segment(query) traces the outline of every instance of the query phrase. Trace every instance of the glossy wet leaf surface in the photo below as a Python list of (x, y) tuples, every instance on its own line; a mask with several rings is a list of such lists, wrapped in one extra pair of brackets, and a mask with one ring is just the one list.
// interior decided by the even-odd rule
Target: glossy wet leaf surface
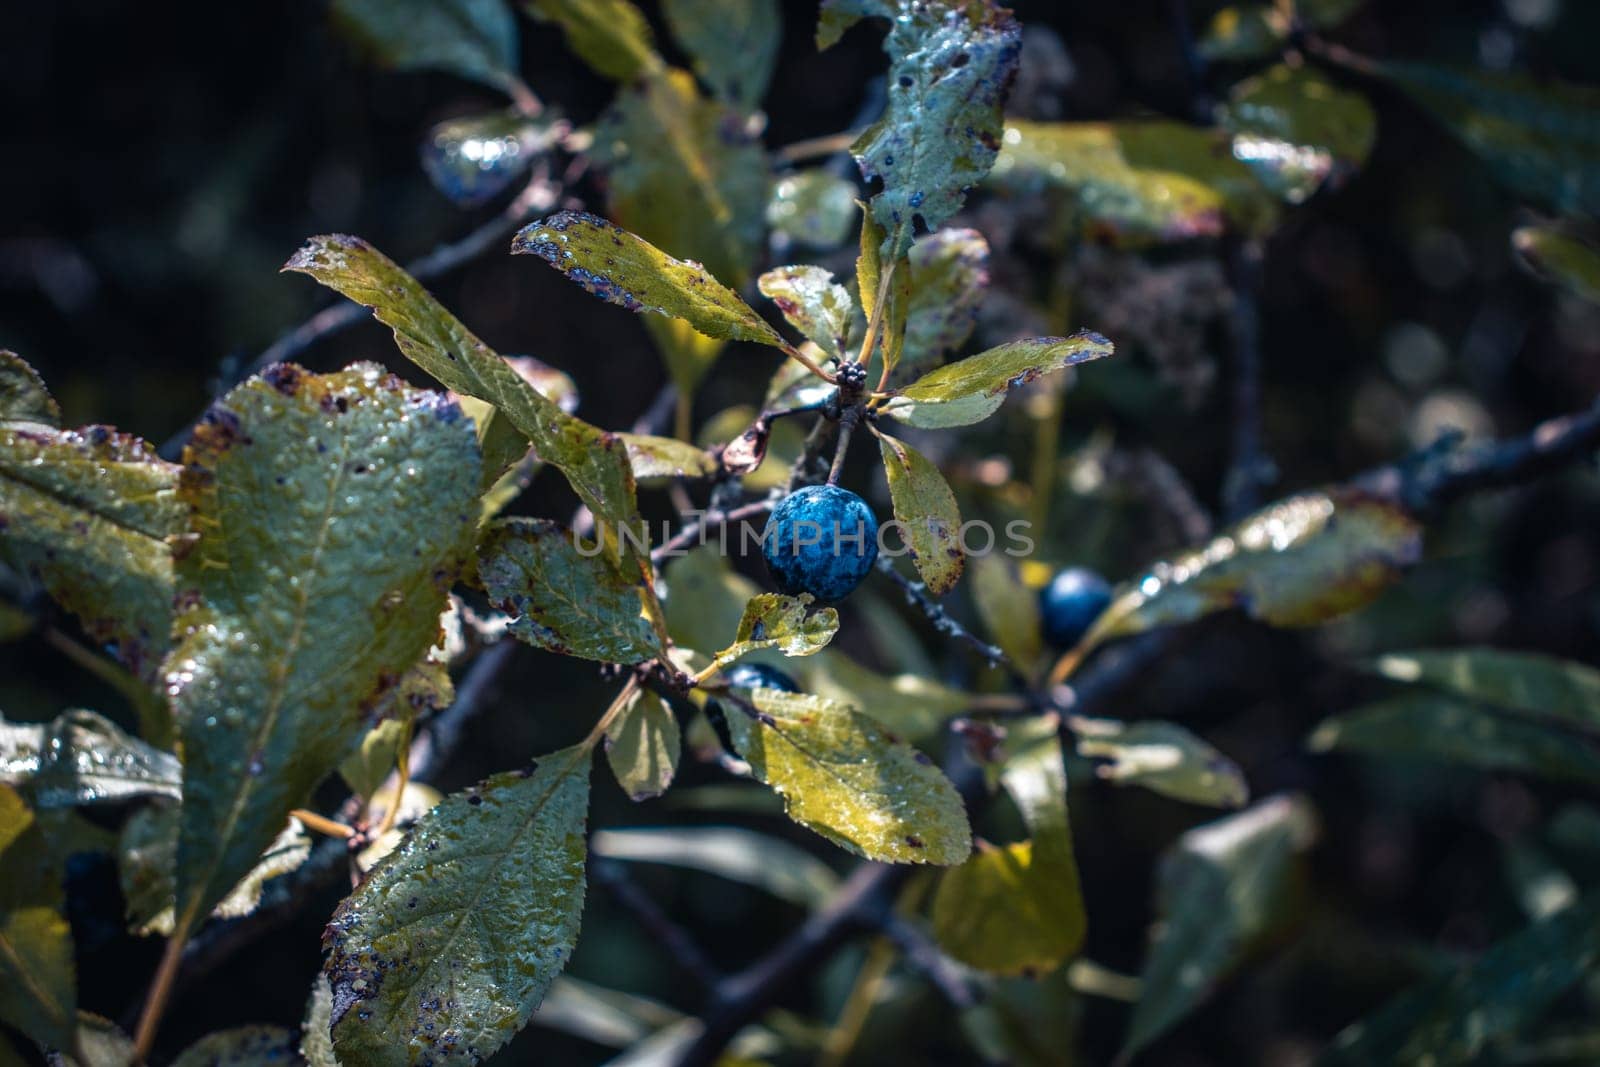
[(60, 911), (64, 904), (59, 872), (51, 859), (44, 831), (19, 795), (8, 786), (0, 785), (0, 1019), (37, 1041), (56, 1048), (70, 1047), (75, 1029), (76, 1004), (75, 971), (71, 931)]
[(813, 598), (807, 594), (796, 597), (773, 593), (761, 593), (748, 600), (737, 626), (734, 642), (716, 654), (717, 664), (725, 666), (742, 657), (764, 649), (774, 649), (783, 655), (791, 657), (813, 655), (825, 648), (837, 633), (839, 622), (837, 610), (829, 606), (812, 610)]
[(596, 856), (631, 862), (664, 864), (708, 873), (757, 888), (805, 909), (821, 907), (841, 883), (833, 868), (803, 849), (783, 839), (732, 825), (699, 827), (660, 827), (596, 830), (590, 844)]
[(965, 556), (960, 543), (961, 515), (953, 492), (937, 468), (930, 461), (903, 442), (884, 434), (878, 436), (894, 513), (918, 573), (932, 595), (940, 597), (955, 587), (965, 567)]
[(849, 851), (877, 861), (947, 865), (962, 862), (970, 851), (970, 833), (961, 797), (932, 761), (850, 708), (819, 697), (760, 688), (749, 692), (758, 715), (730, 708), (727, 717), (734, 744), (756, 777), (782, 794), (789, 817)]
[(920, 428), (941, 428), (966, 425), (981, 421), (998, 410), (1009, 392), (1046, 374), (1113, 354), (1112, 343), (1091, 331), (1082, 331), (1067, 338), (1034, 338), (1008, 343), (935, 369), (902, 390), (888, 401), (883, 411), (901, 421)]
[(821, 167), (782, 176), (774, 183), (765, 211), (766, 221), (773, 230), (799, 245), (814, 249), (827, 250), (842, 246), (851, 236), (857, 213), (856, 186)]
[(1552, 283), (1593, 304), (1600, 304), (1600, 248), (1559, 225), (1522, 226), (1513, 232), (1511, 242), (1519, 262), (1534, 275)]
[(654, 692), (640, 690), (606, 730), (604, 740), (606, 758), (619, 784), (632, 800), (639, 801), (662, 795), (670, 785), (676, 773), (681, 747), (680, 729), (672, 712)]
[(382, 65), (400, 70), (429, 69), (446, 71), (496, 88), (504, 87), (517, 69), (518, 33), (513, 15), (504, 0), (334, 0), (332, 14), (337, 23)]
[(661, 7), (671, 32), (692, 59), (696, 74), (717, 96), (747, 112), (755, 110), (763, 98), (775, 67), (782, 28), (779, 0), (665, 0)]
[(933, 929), (941, 947), (954, 958), (985, 971), (1002, 974), (1048, 974), (1081, 949), (1087, 924), (1067, 811), (1067, 781), (1052, 719), (1041, 735), (1020, 746), (1002, 770), (1002, 781), (1023, 815), (1030, 837), (1002, 847), (981, 842), (971, 859), (942, 875), (932, 906)]
[(1021, 49), (1021, 30), (1009, 11), (987, 0), (831, 0), (825, 5), (818, 45), (825, 47), (859, 17), (877, 16), (891, 21), (883, 47), (889, 56), (888, 101), (883, 117), (860, 137), (851, 149), (868, 182), (882, 181), (883, 190), (871, 199), (872, 212), (888, 234), (886, 253), (894, 258), (908, 250), (916, 231), (933, 231), (960, 209), (966, 189), (982, 180), (993, 165), (1003, 124), (1002, 111)]
[(971, 563), (970, 589), (974, 604), (991, 640), (1024, 669), (1038, 659), (1043, 652), (1042, 631), (1038, 592), (1024, 584), (1012, 560), (998, 553), (989, 553), (974, 558)]
[(959, 349), (971, 335), (989, 280), (989, 247), (981, 233), (972, 229), (943, 229), (916, 242), (909, 252), (908, 302), (904, 343), (894, 383), (901, 383), (945, 361)]
[(716, 462), (705, 450), (674, 438), (637, 434), (619, 434), (624, 444), (636, 479), (640, 481), (680, 478), (700, 479), (714, 476), (718, 470)]
[(196, 538), (180, 560), (178, 638), (166, 665), (166, 686), (177, 717), (184, 756), (184, 801), (177, 870), (180, 924), (204, 914), (241, 878), (316, 784), (335, 767), (371, 712), (435, 640), (447, 592), (462, 568), (476, 522), (479, 454), (471, 422), (443, 394), (413, 389), (370, 363), (328, 375), (312, 375), (291, 364), (279, 364), (235, 389), (206, 415), (188, 449), (181, 490)]
[(496, 522), (488, 528), (479, 544), (479, 574), (493, 605), (511, 615), (510, 632), (521, 641), (565, 655), (574, 655), (605, 662), (636, 663), (653, 658), (660, 648), (650, 625), (642, 616), (639, 578), (621, 573), (590, 544), (582, 552), (572, 533), (552, 520), (515, 518)]
[[(312, 238), (284, 267), (304, 273), (373, 310), (376, 318), (392, 328), (401, 352), (451, 390), (489, 402), (531, 444), (541, 459), (560, 469), (585, 505), (597, 516), (619, 526), (637, 522), (634, 482), (621, 441), (563, 410), (559, 396), (553, 401), (526, 379), (517, 366), (493, 352), (402, 269), (360, 238), (335, 235)], [(486, 469), (491, 479), (500, 472)]]
[(176, 799), (181, 793), (181, 767), (176, 757), (127, 734), (109, 720), (89, 710), (71, 710), (48, 723), (13, 723), (0, 716), (0, 782), (23, 791), (35, 808), (42, 809), (126, 800), (151, 795)]
[(1233, 134), (1232, 147), (1234, 157), (1252, 169), (1264, 186), (1290, 204), (1301, 203), (1329, 181), (1351, 173), (1364, 164), (1376, 137), (1376, 115), (1363, 95), (1340, 88), (1313, 68), (1279, 65), (1236, 86), (1218, 112), (1219, 123)]
[(660, 66), (649, 24), (637, 6), (627, 0), (523, 0), (523, 6), (534, 18), (558, 24), (564, 33), (568, 47), (598, 73), (620, 81), (628, 81)]
[(33, 367), (15, 353), (5, 349), (0, 349), (0, 425), (11, 423), (34, 423), (44, 427), (58, 427), (61, 416), (59, 406), (49, 392), (42, 378)]
[(1201, 805), (1232, 808), (1243, 807), (1249, 800), (1249, 789), (1239, 765), (1179, 724), (1153, 721), (1074, 720), (1078, 755), (1108, 762), (1096, 764), (1096, 776), (1118, 785), (1138, 785), (1167, 797)]
[(775, 303), (788, 322), (829, 356), (841, 359), (845, 350), (845, 342), (855, 310), (855, 302), (844, 287), (833, 282), (832, 272), (816, 266), (789, 266), (775, 268), (764, 273), (759, 280), (760, 291)]
[(1315, 818), (1307, 803), (1299, 798), (1275, 795), (1239, 813), (1187, 831), (1163, 856), (1158, 872), (1157, 907), (1160, 919), (1141, 974), (1143, 987), (1122, 1052), (1125, 1058), (1144, 1048), (1198, 1006), (1218, 980), (1231, 970), (1250, 946), (1274, 928), (1289, 897), (1295, 856), (1309, 846), (1315, 835)]
[(172, 1061), (172, 1067), (277, 1067), (295, 1062), (298, 1054), (298, 1036), (284, 1027), (265, 1025), (249, 1025), (210, 1034), (189, 1046)]
[(1600, 900), (1589, 897), (1497, 943), (1472, 962), (1424, 982), (1395, 998), (1368, 1018), (1343, 1030), (1317, 1063), (1340, 1067), (1378, 1063), (1432, 1063), (1443, 1067), (1478, 1062), (1493, 1041), (1517, 1033), (1542, 1016), (1566, 990), (1592, 974), (1600, 956)]
[(471, 789), (450, 796), (415, 826), (398, 849), (375, 868), (360, 889), (340, 905), (325, 933), (330, 954), (325, 969), (333, 987), (333, 1042), (341, 1062), (376, 1064), (472, 1063), (491, 1056), (526, 1023), (555, 975), (566, 965), (577, 936), (583, 906), (590, 749), (580, 745), (539, 758), (529, 770), (499, 774)]
[(535, 123), (514, 110), (451, 119), (430, 128), (421, 145), (422, 166), (433, 185), (451, 201), (467, 208), (483, 204), (508, 188), (526, 172), (535, 159), (555, 143), (550, 123)]
[(639, 237), (596, 216), (575, 212), (564, 212), (523, 228), (515, 240), (512, 251), (536, 255), (596, 296), (636, 312), (649, 312), (683, 319), (701, 333), (714, 338), (751, 340), (780, 347), (781, 341), (769, 325), (733, 291), (726, 288), (697, 263), (677, 260)]
[[(0, 415), (0, 561), (36, 577), (57, 603), (77, 616), (92, 638), (117, 645), (119, 658), (135, 674), (148, 678), (168, 646), (173, 598), (172, 552), (166, 540), (182, 531), (184, 510), (176, 495), (178, 467), (160, 460), (144, 440), (100, 426), (64, 431), (32, 421), (12, 422)], [(12, 363), (7, 386), (16, 415), (27, 420), (52, 414), (53, 401), (38, 392), (37, 381)]]

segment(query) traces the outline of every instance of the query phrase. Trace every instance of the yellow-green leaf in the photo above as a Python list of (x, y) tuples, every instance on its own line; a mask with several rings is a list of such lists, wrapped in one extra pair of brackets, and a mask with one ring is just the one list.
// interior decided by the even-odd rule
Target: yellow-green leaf
[(648, 22), (635, 4), (625, 0), (523, 0), (523, 7), (537, 20), (557, 23), (565, 35), (569, 47), (599, 74), (620, 81), (630, 81), (645, 73), (657, 70), (663, 65), (655, 51), (653, 35)]
[(54, 865), (42, 828), (15, 791), (0, 784), (0, 1020), (44, 1045), (56, 1048), (71, 1048), (75, 1031), (76, 1005), (76, 982), (71, 931), (60, 911), (64, 904), (59, 872)]
[(883, 676), (863, 666), (835, 647), (807, 662), (804, 675), (807, 690), (841, 704), (846, 704), (895, 733), (915, 738), (926, 738), (935, 736), (951, 717), (965, 710), (973, 701), (967, 694), (945, 686), (922, 674), (911, 672)]
[(476, 521), (479, 454), (471, 422), (441, 394), (413, 389), (375, 365), (358, 365), (336, 374), (314, 375), (281, 363), (235, 389), (206, 415), (188, 448), (180, 490), (195, 537), (179, 561), (177, 640), (164, 669), (184, 752), (183, 806), (177, 872), (180, 928), (206, 914), (244, 874), (359, 734), (363, 721), (435, 640), (447, 593), (464, 563)]
[(331, 1033), (332, 995), (330, 983), (324, 974), (319, 973), (314, 980), (303, 1023), (299, 1049), (300, 1055), (307, 1067), (339, 1067), (333, 1048)]
[(732, 570), (727, 559), (714, 544), (707, 544), (671, 561), (663, 568), (669, 633), (675, 644), (711, 654), (708, 650), (720, 648), (739, 627), (748, 603), (761, 594), (754, 582)]
[(766, 223), (778, 234), (797, 244), (820, 250), (830, 250), (840, 247), (849, 237), (857, 208), (855, 184), (820, 167), (782, 176), (774, 183), (765, 210)]
[(641, 482), (652, 480), (658, 481), (679, 478), (703, 479), (716, 475), (719, 466), (706, 451), (686, 442), (671, 438), (640, 434), (625, 433), (617, 435), (624, 444), (636, 479)]
[(755, 111), (764, 96), (776, 62), (782, 27), (778, 0), (664, 0), (663, 11), (672, 34), (692, 58), (696, 74), (720, 98), (746, 112)]
[(331, 13), (344, 30), (385, 66), (402, 70), (425, 69), (443, 70), (497, 88), (505, 88), (515, 77), (518, 47), (516, 23), (504, 0), (334, 0)]
[(1217, 109), (1219, 124), (1232, 133), (1233, 156), (1251, 168), (1263, 185), (1288, 203), (1300, 204), (1331, 179), (1335, 180), (1363, 166), (1376, 137), (1376, 116), (1363, 95), (1341, 89), (1313, 68), (1280, 64), (1234, 87), (1227, 102)]
[(1371, 669), (1392, 681), (1428, 687), (1467, 699), (1543, 716), (1554, 716), (1579, 725), (1600, 725), (1600, 671), (1581, 663), (1538, 654), (1490, 648), (1404, 651), (1382, 655), (1371, 663)]
[(878, 437), (895, 517), (900, 524), (917, 570), (932, 596), (941, 596), (953, 589), (960, 577), (965, 564), (965, 556), (960, 543), (961, 517), (955, 496), (936, 466), (902, 441), (880, 433)]
[(39, 810), (105, 802), (116, 802), (151, 795), (175, 799), (181, 795), (181, 767), (176, 757), (129, 735), (101, 715), (85, 710), (70, 710), (48, 723), (11, 723), (0, 716), (0, 783), (20, 789)]
[(639, 801), (662, 795), (670, 785), (676, 773), (681, 747), (680, 729), (672, 712), (654, 692), (638, 689), (624, 709), (605, 730), (604, 745), (607, 760), (619, 784), (633, 801)]
[(1055, 337), (1037, 338), (1011, 342), (933, 370), (889, 399), (883, 411), (909, 425), (924, 428), (941, 428), (971, 424), (983, 420), (999, 409), (1009, 391), (1055, 371), (1113, 354), (1112, 342), (1086, 329), (1066, 338)]
[(398, 1065), (476, 1063), (496, 1053), (529, 1019), (555, 975), (565, 967), (576, 939), (583, 906), (590, 748), (580, 745), (542, 757), (530, 769), (493, 776), (476, 787), (450, 796), (415, 825), (403, 842), (336, 911), (324, 935), (330, 952), (325, 967), (333, 992), (332, 1034), (339, 1061), (383, 1067)]
[(991, 639), (1016, 663), (1025, 669), (1036, 662), (1043, 652), (1042, 633), (1038, 593), (1023, 582), (1012, 560), (999, 553), (989, 553), (973, 558), (970, 588), (974, 604)]
[(971, 846), (966, 814), (959, 794), (930, 760), (852, 709), (820, 697), (762, 688), (749, 691), (756, 712), (730, 707), (727, 718), (733, 743), (756, 777), (783, 796), (788, 816), (843, 848), (874, 861), (949, 865), (966, 859)]
[(764, 273), (759, 280), (760, 291), (777, 305), (787, 321), (831, 357), (842, 358), (856, 304), (844, 287), (833, 282), (831, 272), (817, 266), (788, 266), (775, 268)]
[(49, 428), (59, 427), (61, 410), (35, 369), (15, 353), (5, 349), (0, 349), (0, 425), (11, 423), (32, 423)]
[(1249, 802), (1248, 786), (1238, 765), (1184, 727), (1169, 722), (1145, 721), (1126, 723), (1113, 720), (1074, 719), (1071, 724), (1078, 739), (1077, 752), (1083, 757), (1110, 761), (1095, 766), (1096, 776), (1118, 785), (1138, 785), (1175, 799), (1208, 806), (1239, 808)]
[(189, 1046), (172, 1061), (172, 1067), (280, 1067), (294, 1062), (298, 1054), (298, 1037), (285, 1027), (265, 1025), (248, 1025), (210, 1034)]
[(966, 342), (973, 329), (981, 303), (989, 284), (989, 246), (980, 232), (972, 229), (942, 229), (916, 242), (909, 251), (904, 343), (894, 381), (915, 372), (919, 373), (943, 362)]
[(764, 649), (775, 649), (785, 656), (798, 657), (814, 655), (828, 645), (838, 630), (838, 612), (832, 606), (810, 611), (814, 598), (809, 594), (792, 597), (775, 593), (760, 593), (749, 600), (738, 624), (734, 642), (716, 654), (715, 663), (721, 668), (746, 655)]
[(1554, 284), (1591, 303), (1600, 304), (1600, 249), (1560, 225), (1539, 225), (1520, 227), (1512, 233), (1511, 243), (1519, 262), (1534, 275)]

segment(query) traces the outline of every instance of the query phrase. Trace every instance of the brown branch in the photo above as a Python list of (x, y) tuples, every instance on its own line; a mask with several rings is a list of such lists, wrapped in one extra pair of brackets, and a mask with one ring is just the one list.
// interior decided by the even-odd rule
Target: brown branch
[(1003, 650), (980, 639), (955, 620), (945, 609), (928, 594), (924, 583), (910, 579), (899, 573), (892, 559), (879, 555), (875, 567), (901, 588), (907, 602), (921, 611), (937, 631), (968, 644), (991, 666), (1003, 666), (1019, 679), (1022, 675)]
[(651, 896), (636, 883), (621, 864), (615, 861), (597, 858), (590, 863), (590, 870), (595, 880), (635, 917), (650, 936), (680, 968), (707, 989), (714, 990), (722, 980), (722, 975), (706, 956), (691, 934), (664, 912)]
[(1262, 371), (1259, 304), (1264, 252), (1259, 240), (1249, 240), (1232, 245), (1228, 258), (1228, 270), (1234, 301), (1230, 324), (1233, 364), (1232, 456), (1223, 484), (1223, 515), (1230, 520), (1241, 518), (1261, 506), (1264, 491), (1276, 477), (1275, 467), (1263, 448), (1261, 379)]

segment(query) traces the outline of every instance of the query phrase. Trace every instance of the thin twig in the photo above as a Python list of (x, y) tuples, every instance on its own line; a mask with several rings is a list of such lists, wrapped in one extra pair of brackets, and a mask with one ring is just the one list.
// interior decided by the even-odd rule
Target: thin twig
[(1259, 296), (1262, 277), (1263, 247), (1258, 240), (1250, 240), (1234, 245), (1227, 260), (1234, 300), (1231, 322), (1233, 365), (1233, 437), (1231, 463), (1223, 484), (1224, 517), (1232, 521), (1259, 508), (1265, 488), (1274, 480), (1277, 471), (1263, 447), (1261, 378), (1262, 372), (1259, 314)]
[(651, 551), (651, 564), (659, 563), (664, 559), (680, 554), (708, 530), (729, 525), (770, 512), (778, 502), (778, 496), (770, 497), (726, 511), (707, 512), (685, 524), (675, 535)]
[(590, 869), (596, 881), (607, 889), (616, 900), (634, 915), (655, 943), (666, 951), (667, 955), (687, 973), (707, 989), (714, 989), (722, 979), (721, 973), (709, 960), (691, 934), (663, 911), (653, 898), (632, 879), (622, 864), (610, 860), (598, 859), (591, 862)]
[(937, 631), (967, 643), (991, 666), (1004, 666), (1010, 671), (1021, 674), (1002, 649), (983, 641), (950, 616), (948, 612), (927, 593), (924, 583), (910, 579), (899, 573), (892, 559), (880, 555), (876, 562), (876, 567), (902, 589), (908, 603), (918, 608), (929, 620)]

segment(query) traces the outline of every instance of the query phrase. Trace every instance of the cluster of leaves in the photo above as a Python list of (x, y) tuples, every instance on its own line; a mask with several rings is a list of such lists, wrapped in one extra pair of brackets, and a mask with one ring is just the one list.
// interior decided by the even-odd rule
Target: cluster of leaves
[[(307, 826), (364, 836), (359, 884), (333, 915), (303, 1034), (259, 1026), (206, 1037), (178, 1063), (299, 1056), (314, 1064), (477, 1061), (499, 1050), (539, 1010), (555, 1026), (597, 1000), (673, 1044), (694, 1040), (686, 1020), (559, 977), (579, 936), (590, 856), (695, 864), (814, 908), (835, 889), (833, 872), (762, 834), (588, 830), (590, 774), (597, 749), (629, 798), (644, 802), (670, 789), (686, 748), (772, 789), (793, 821), (867, 861), (944, 866), (924, 916), (939, 949), (977, 975), (991, 997), (962, 1021), (984, 1056), (1023, 1056), (1003, 1022), (1013, 977), (1056, 973), (1081, 952), (1087, 923), (1068, 807), (1068, 767), (1189, 803), (1239, 811), (1182, 835), (1158, 872), (1158, 923), (1124, 1049), (1131, 1057), (1180, 1020), (1285, 919), (1317, 821), (1304, 797), (1250, 798), (1239, 766), (1179, 724), (1080, 716), (1056, 688), (1105, 643), (1235, 608), (1270, 626), (1311, 626), (1366, 605), (1421, 555), (1420, 523), (1393, 500), (1343, 486), (1295, 494), (1129, 579), (1078, 646), (1056, 659), (1041, 646), (1035, 581), (992, 555), (972, 565), (971, 599), (1006, 668), (961, 691), (913, 669), (880, 674), (833, 646), (838, 610), (761, 590), (709, 550), (674, 559), (648, 542), (639, 488), (710, 484), (716, 506), (815, 479), (811, 456), (779, 433), (798, 414), (839, 433), (832, 478), (858, 426), (878, 439), (886, 484), (932, 618), (968, 569), (957, 492), (912, 439), (985, 421), (1045, 376), (1112, 354), (1098, 333), (1017, 339), (959, 358), (988, 282), (988, 245), (975, 229), (945, 228), (975, 184), (1058, 195), (1072, 232), (1136, 246), (1221, 237), (1260, 238), (1319, 190), (1363, 165), (1376, 131), (1366, 97), (1284, 50), (1305, 29), (1332, 26), (1353, 4), (1326, 3), (1224, 13), (1205, 40), (1213, 59), (1281, 61), (1235, 84), (1208, 127), (1153, 120), (1008, 124), (1002, 111), (1021, 45), (1017, 22), (990, 0), (823, 0), (819, 47), (864, 18), (888, 20), (885, 114), (850, 147), (868, 185), (854, 279), (805, 263), (759, 270), (775, 229), (792, 245), (829, 249), (846, 239), (857, 188), (822, 168), (777, 175), (758, 137), (780, 19), (775, 1), (668, 0), (665, 21), (694, 71), (669, 65), (641, 12), (626, 0), (525, 0), (618, 95), (593, 130), (576, 130), (533, 98), (516, 72), (517, 21), (500, 0), (335, 1), (336, 16), (388, 66), (446, 70), (506, 92), (512, 110), (450, 120), (428, 134), (422, 162), (439, 189), (465, 205), (493, 200), (553, 151), (586, 152), (607, 175), (605, 216), (565, 210), (521, 228), (510, 250), (540, 258), (591, 294), (642, 315), (681, 399), (677, 437), (610, 432), (581, 419), (572, 379), (539, 361), (497, 354), (391, 259), (354, 236), (315, 236), (286, 264), (369, 309), (438, 389), (413, 388), (374, 364), (321, 374), (278, 363), (215, 402), (177, 465), (105, 426), (70, 430), (32, 367), (0, 351), (0, 562), (39, 586), (117, 659), (98, 666), (135, 698), (138, 738), (91, 711), (68, 710), (50, 724), (0, 724), (0, 1021), (84, 1065), (146, 1053), (183, 945), (210, 917), (241, 915), (311, 854)], [(1324, 724), (1313, 748), (1399, 752), (1589, 784), (1600, 772), (1587, 746), (1600, 680), (1580, 668), (1481, 652), (1386, 657), (1377, 670), (1414, 690)], [(451, 670), (502, 634), (547, 652), (610, 664), (623, 681), (581, 739), (445, 797), (405, 780), (411, 731), (454, 698)], [(1433, 980), (1345, 1034), (1332, 1054), (1352, 1062), (1405, 1061), (1424, 1049), (1456, 1063), (1536, 1016), (1595, 962), (1594, 915), (1575, 893), (1463, 973)], [(1468, 75), (1342, 57), (1348, 69), (1392, 83), (1451, 126), (1515, 192), (1565, 213), (1595, 209), (1587, 96), (1541, 94)], [(61, 866), (84, 836), (75, 808), (137, 801), (115, 847), (134, 930), (171, 938), (136, 1050), (110, 1024), (78, 1010)], [(766, 346), (785, 356), (759, 410), (724, 413), (711, 448), (689, 442), (688, 400), (730, 341)], [(1600, 269), (1566, 222), (1518, 230), (1515, 245), (1531, 264), (1592, 297)], [(501, 514), (545, 466), (571, 485), (593, 529)], [(934, 741), (960, 715), (984, 780), (972, 804), (914, 743)], [(801, 691), (734, 686), (726, 670), (744, 657), (791, 660)], [(1003, 792), (1025, 832), (1006, 844), (973, 837), (974, 816)], [(338, 772), (353, 793), (344, 823), (303, 811), (318, 784)], [(801, 340), (792, 340), (742, 296), (753, 284)], [(1536, 982), (1513, 982), (1528, 959), (1547, 961)]]

